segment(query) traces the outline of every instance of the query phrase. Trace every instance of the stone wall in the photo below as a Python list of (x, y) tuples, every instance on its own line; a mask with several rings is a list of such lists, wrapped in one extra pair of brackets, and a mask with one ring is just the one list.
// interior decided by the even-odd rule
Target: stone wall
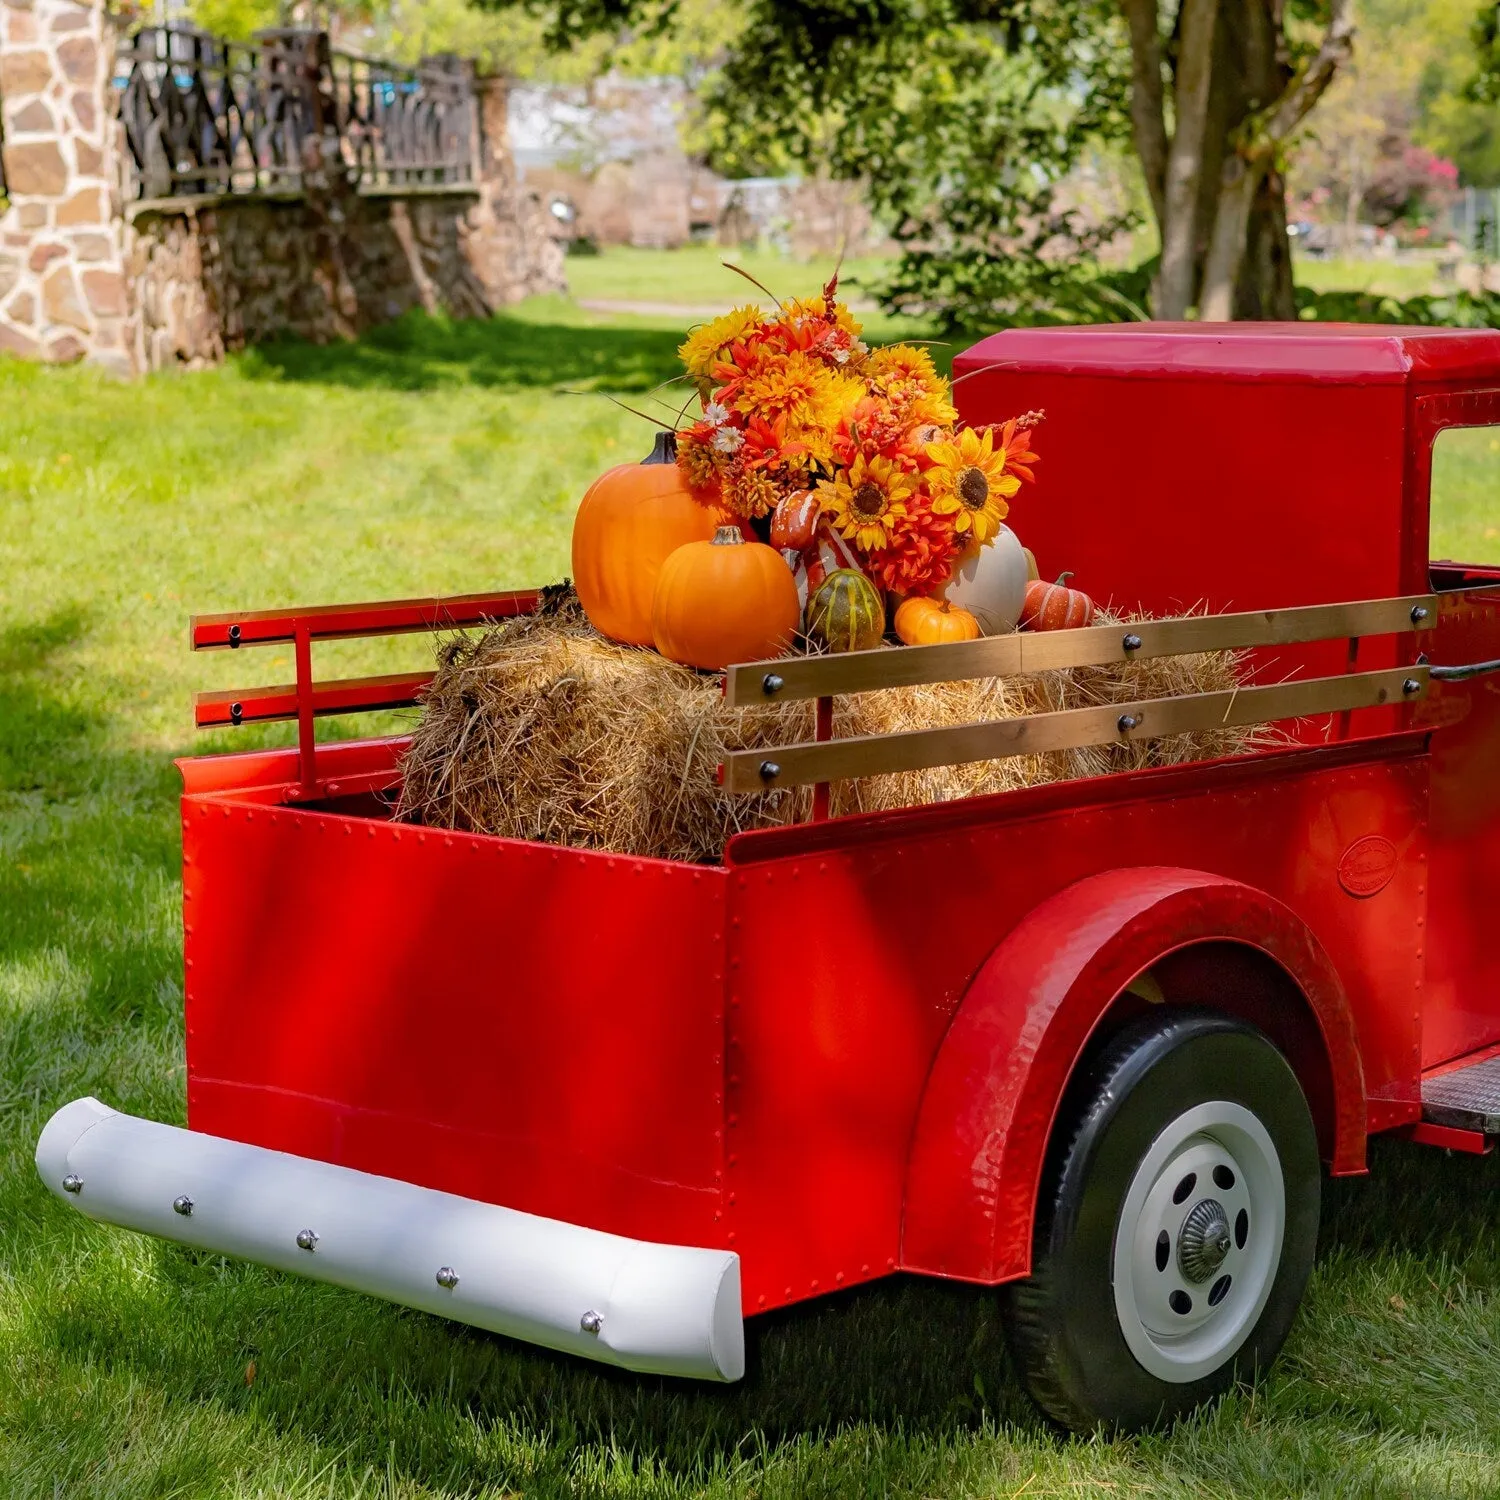
[(124, 278), (123, 225), (120, 216), (117, 128), (108, 105), (115, 36), (101, 5), (69, 0), (0, 0), (0, 125), (9, 208), (0, 216), (0, 351), (59, 362), (88, 357), (126, 374), (130, 369), (130, 300)]
[(477, 317), (536, 292), (565, 289), (562, 249), (536, 196), (519, 188), (509, 157), (503, 84), (496, 79), (480, 84), (484, 151), (477, 181), (460, 187), (358, 190), (333, 151), (313, 140), (304, 152), (301, 190), (295, 194), (131, 200), (128, 158), (110, 81), (116, 40), (101, 5), (91, 0), (0, 0), (0, 137), (9, 207), (0, 216), (0, 351), (54, 361), (88, 359), (123, 374), (215, 363), (229, 350), (285, 334), (321, 341), (350, 336), (414, 309)]
[(132, 212), (126, 234), (126, 273), (137, 305), (135, 365), (142, 369), (215, 364), (226, 352), (285, 335), (321, 342), (350, 337), (416, 309), (477, 318), (526, 296), (563, 287), (562, 252), (535, 200), (519, 200), (512, 216), (498, 216), (478, 189), (366, 196), (345, 189), (277, 199), (229, 198), (161, 201)]

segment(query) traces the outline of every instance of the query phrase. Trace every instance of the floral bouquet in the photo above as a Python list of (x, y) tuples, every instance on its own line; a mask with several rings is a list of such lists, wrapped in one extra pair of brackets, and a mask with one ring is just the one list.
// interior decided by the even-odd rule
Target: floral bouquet
[(771, 517), (771, 541), (798, 553), (831, 534), (873, 580), (896, 595), (929, 595), (944, 589), (961, 557), (995, 540), (1022, 481), (1033, 481), (1031, 435), (1038, 413), (980, 429), (960, 427), (948, 384), (925, 349), (902, 343), (872, 350), (862, 341), (860, 325), (837, 295), (836, 276), (819, 297), (783, 302), (772, 315), (755, 305), (743, 306), (695, 330), (678, 350), (702, 400), (702, 418), (678, 434), (678, 462), (689, 484), (748, 522)]

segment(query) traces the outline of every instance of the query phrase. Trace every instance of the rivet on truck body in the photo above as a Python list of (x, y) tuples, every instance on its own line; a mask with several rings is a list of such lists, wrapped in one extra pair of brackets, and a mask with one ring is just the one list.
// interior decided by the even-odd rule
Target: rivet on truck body
[(452, 1289), (458, 1285), (460, 1278), (455, 1269), (450, 1266), (442, 1266), (436, 1273), (437, 1284), (446, 1289)]
[(319, 1240), (318, 1234), (313, 1229), (303, 1229), (296, 1234), (295, 1241), (298, 1247), (309, 1252), (314, 1251)]
[(183, 1193), (173, 1200), (172, 1207), (175, 1213), (183, 1217), (191, 1216), (194, 1206), (194, 1200), (189, 1196)]
[(602, 1330), (603, 1319), (601, 1314), (591, 1309), (584, 1313), (580, 1319), (580, 1328), (582, 1332), (597, 1336)]
[(781, 769), (778, 763), (768, 760), (760, 763), (759, 772), (762, 780), (768, 782), (774, 781), (780, 775)]
[(1410, 613), (1410, 617), (1413, 624), (1419, 624), (1429, 618), (1429, 611), (1425, 606), (1418, 605), (1413, 607)]
[(781, 691), (785, 686), (783, 678), (779, 674), (769, 673), (763, 677), (762, 686), (763, 693), (767, 696), (773, 696)]
[(1408, 678), (1404, 680), (1402, 685), (1404, 693), (1409, 696), (1420, 692), (1422, 685), (1419, 680), (1412, 678)]
[(69, 1173), (62, 1179), (63, 1190), (74, 1195), (81, 1193), (83, 1186), (83, 1180), (75, 1174)]
[(1127, 652), (1140, 650), (1143, 644), (1142, 638), (1138, 634), (1128, 633), (1123, 637), (1122, 647)]
[(1136, 715), (1124, 714), (1117, 720), (1117, 726), (1120, 733), (1125, 734), (1139, 726), (1140, 720)]

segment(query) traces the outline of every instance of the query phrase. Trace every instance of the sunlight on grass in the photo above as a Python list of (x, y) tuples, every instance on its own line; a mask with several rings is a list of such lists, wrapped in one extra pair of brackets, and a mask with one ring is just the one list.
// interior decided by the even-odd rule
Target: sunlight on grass
[(1500, 563), (1500, 428), (1459, 428), (1441, 432), (1434, 444), (1431, 495), (1431, 558), (1469, 563)]

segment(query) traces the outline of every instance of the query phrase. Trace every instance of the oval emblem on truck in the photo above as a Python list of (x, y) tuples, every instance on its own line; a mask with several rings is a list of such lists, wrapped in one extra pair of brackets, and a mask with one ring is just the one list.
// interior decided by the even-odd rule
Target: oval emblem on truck
[(1396, 847), (1387, 839), (1378, 835), (1368, 835), (1357, 840), (1344, 852), (1338, 867), (1339, 884), (1353, 897), (1366, 898), (1375, 895), (1388, 885), (1396, 872), (1399, 857)]

